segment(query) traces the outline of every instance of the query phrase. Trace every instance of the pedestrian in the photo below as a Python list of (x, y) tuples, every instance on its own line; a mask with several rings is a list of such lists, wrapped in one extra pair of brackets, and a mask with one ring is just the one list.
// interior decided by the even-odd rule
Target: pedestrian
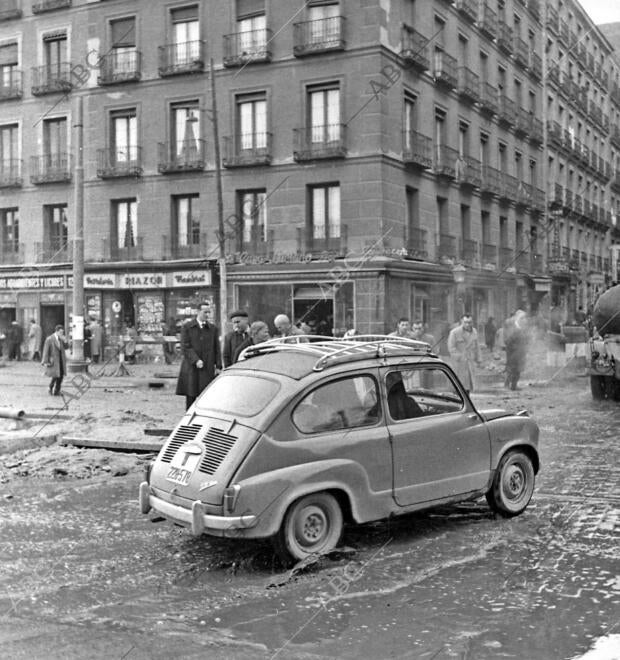
[[(172, 365), (175, 355), (176, 340), (177, 330), (176, 321), (174, 317), (170, 317), (167, 324), (162, 328), (164, 339), (163, 348), (165, 364)], [(168, 341), (167, 338), (174, 338), (174, 341)]]
[(93, 319), (90, 325), (91, 338), (90, 339), (90, 348), (92, 360), (96, 364), (98, 363), (102, 353), (103, 335), (103, 329), (98, 320), (97, 319)]
[(206, 321), (210, 307), (208, 303), (200, 303), (197, 317), (185, 323), (181, 328), (181, 337), (180, 341), (183, 357), (176, 388), (176, 394), (186, 396), (186, 410), (190, 407), (203, 390), (215, 377), (221, 368), (221, 355), (219, 337), (215, 326)]
[(124, 352), (125, 358), (128, 363), (135, 364), (136, 358), (136, 341), (138, 338), (138, 334), (131, 321), (127, 321), (124, 332), (122, 350)]
[(303, 334), (301, 330), (291, 324), (291, 322), (288, 316), (284, 314), (278, 314), (274, 319), (274, 325), (279, 334), (280, 337), (285, 338), (289, 337), (302, 336)]
[(9, 360), (14, 360), (21, 361), (21, 346), (24, 336), (23, 330), (17, 321), (12, 321), (11, 325), (7, 333), (8, 355)]
[(448, 350), (456, 373), (467, 393), (474, 391), (475, 378), (474, 377), (474, 364), (479, 365), (480, 361), (480, 357), (477, 331), (473, 326), (473, 319), (469, 313), (466, 313), (462, 316), (460, 324), (451, 330), (448, 337)]
[(39, 362), (41, 358), (42, 329), (40, 325), (36, 323), (35, 319), (31, 319), (31, 323), (28, 334), (28, 342), (29, 354), (32, 360)]
[(92, 357), (91, 346), (92, 333), (89, 325), (85, 325), (84, 329), (83, 350), (85, 360), (91, 360)]
[(398, 319), (395, 331), (390, 333), (388, 336), (393, 337), (398, 337), (412, 339), (416, 339), (411, 331), (410, 322), (407, 317), (402, 317)]
[(249, 322), (248, 313), (242, 310), (237, 310), (228, 315), (232, 325), (232, 331), (228, 332), (224, 337), (222, 357), (224, 368), (232, 365), (236, 361), (234, 356), (237, 352), (238, 347), (249, 338), (248, 328)]
[(424, 342), (428, 344), (431, 348), (435, 348), (435, 340), (434, 336), (430, 334), (425, 332), (425, 327), (423, 321), (419, 319), (413, 321), (411, 330), (412, 338), (418, 341)]
[(269, 330), (267, 324), (261, 321), (255, 321), (250, 325), (248, 338), (241, 343), (237, 348), (233, 357), (233, 363), (237, 362), (242, 351), (246, 348), (253, 345), (259, 344), (266, 341), (270, 338)]
[(51, 378), (49, 386), (49, 394), (57, 396), (61, 394), (61, 389), (62, 381), (66, 373), (66, 357), (65, 350), (69, 347), (65, 339), (64, 328), (62, 325), (56, 325), (54, 333), (47, 337), (43, 346), (42, 365), (46, 367), (45, 375)]
[(485, 342), (488, 349), (492, 352), (494, 348), (496, 335), (498, 329), (496, 325), (493, 317), (489, 317), (484, 327), (485, 338)]
[(527, 351), (528, 338), (526, 325), (527, 321), (526, 311), (518, 310), (504, 323), (504, 339), (506, 354), (506, 374), (504, 386), (514, 390), (518, 389), (517, 385), (521, 374), (525, 366)]

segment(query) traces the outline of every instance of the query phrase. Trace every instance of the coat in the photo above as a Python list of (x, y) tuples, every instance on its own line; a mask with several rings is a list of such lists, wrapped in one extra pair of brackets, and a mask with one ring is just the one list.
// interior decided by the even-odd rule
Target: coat
[(241, 333), (234, 331), (225, 334), (223, 352), (223, 359), (224, 367), (230, 366), (236, 362), (236, 356), (239, 346), (245, 342), (249, 336), (247, 332)]
[[(203, 390), (215, 377), (215, 368), (221, 369), (221, 357), (219, 337), (215, 326), (207, 322), (202, 330), (197, 320), (193, 319), (182, 326), (180, 341), (183, 358), (176, 388), (176, 394), (181, 395), (197, 397)], [(204, 361), (203, 369), (198, 369), (195, 365), (198, 360)]]
[(67, 342), (58, 338), (56, 334), (54, 333), (47, 337), (43, 346), (42, 361), (46, 368), (45, 375), (52, 378), (60, 378), (66, 375), (66, 356), (65, 351), (68, 346)]
[(101, 325), (97, 324), (91, 324), (90, 328), (91, 332), (91, 338), (90, 343), (91, 349), (91, 353), (93, 356), (100, 355), (102, 351), (103, 329)]
[(40, 325), (35, 323), (31, 324), (28, 335), (28, 349), (30, 354), (33, 355), (41, 350), (42, 336), (42, 329)]
[(474, 391), (474, 377), (473, 364), (480, 361), (477, 330), (473, 328), (471, 332), (466, 332), (462, 326), (458, 326), (450, 331), (447, 344), (453, 367), (464, 388), (470, 391)]

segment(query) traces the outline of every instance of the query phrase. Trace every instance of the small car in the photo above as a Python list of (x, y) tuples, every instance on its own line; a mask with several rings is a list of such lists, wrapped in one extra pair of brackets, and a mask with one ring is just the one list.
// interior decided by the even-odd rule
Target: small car
[(507, 517), (522, 513), (531, 499), (540, 462), (538, 452), (539, 428), (524, 410), (513, 415), (501, 409), (477, 410), (450, 366), (431, 352), (429, 344), (395, 337), (358, 336), (352, 339), (330, 339), (291, 344), (277, 339), (247, 348), (239, 362), (225, 370), (206, 388), (167, 439), (139, 489), (140, 510), (145, 514), (152, 510), (175, 523), (191, 528), (192, 533), (237, 538), (272, 538), (278, 554), (289, 562), (332, 551), (339, 543), (345, 522), (364, 523), (448, 503), (477, 499), (485, 494), (491, 508)]

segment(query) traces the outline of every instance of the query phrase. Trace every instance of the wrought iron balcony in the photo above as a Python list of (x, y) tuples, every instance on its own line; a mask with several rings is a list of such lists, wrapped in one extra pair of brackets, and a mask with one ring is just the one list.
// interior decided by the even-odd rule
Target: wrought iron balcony
[(432, 156), (432, 139), (413, 130), (403, 130), (403, 160), (406, 164), (428, 169), (432, 168), (433, 163)]
[(565, 210), (572, 210), (573, 202), (573, 193), (571, 189), (565, 188), (564, 193), (564, 206)]
[(71, 6), (71, 0), (40, 0), (32, 3), (32, 13), (35, 14), (41, 13), (49, 11), (53, 11), (58, 9), (67, 8)]
[(513, 250), (508, 247), (499, 247), (499, 265), (501, 269), (505, 270), (514, 267), (514, 259)]
[(449, 234), (440, 233), (439, 238), (438, 253), (438, 257), (441, 258), (456, 259), (458, 255), (457, 237)]
[(228, 168), (261, 165), (270, 165), (272, 156), (272, 135), (269, 131), (262, 133), (253, 133), (224, 137), (224, 147), (223, 166)]
[(30, 179), (33, 184), (58, 183), (66, 183), (71, 181), (72, 175), (72, 155), (64, 152), (60, 152), (31, 157), (31, 168)]
[(480, 3), (480, 8), (478, 22), (478, 26), (483, 35), (490, 39), (494, 39), (497, 37), (498, 25), (497, 13), (488, 5), (488, 0), (482, 0)]
[(521, 38), (516, 35), (513, 39), (513, 43), (514, 57), (517, 64), (524, 68), (528, 67), (529, 59), (529, 45)]
[(548, 77), (549, 81), (555, 84), (556, 86), (560, 86), (560, 74), (559, 63), (552, 61), (550, 61), (548, 72)]
[(163, 255), (164, 259), (188, 259), (205, 257), (207, 253), (207, 238), (206, 233), (196, 232), (188, 235), (173, 234), (163, 236)]
[(455, 4), (458, 11), (463, 15), (465, 19), (473, 23), (477, 21), (478, 15), (478, 0), (456, 0)]
[(293, 154), (294, 160), (298, 162), (318, 159), (341, 158), (346, 157), (346, 125), (342, 124), (310, 126), (294, 129), (294, 145)]
[(545, 195), (544, 190), (537, 187), (531, 186), (531, 201), (532, 211), (541, 212), (545, 210)]
[(547, 1), (546, 6), (546, 26), (551, 32), (557, 36), (559, 31), (559, 15), (557, 9), (549, 3)]
[(491, 114), (496, 114), (498, 111), (498, 90), (494, 86), (484, 80), (481, 84), (481, 89), (480, 100), (481, 110)]
[(250, 236), (241, 236), (235, 245), (235, 250), (259, 261), (272, 261), (275, 250), (275, 231), (272, 229), (265, 230), (264, 226), (260, 225), (255, 225), (250, 228)]
[(6, 68), (3, 74), (0, 78), (0, 101), (15, 99), (18, 99), (22, 97), (22, 72), (12, 67), (10, 68)]
[(0, 22), (14, 19), (21, 18), (22, 12), (20, 4), (20, 0), (5, 0), (0, 11)]
[(561, 184), (555, 183), (554, 182), (552, 191), (550, 191), (551, 205), (557, 207), (561, 207), (563, 204), (563, 188)]
[(45, 65), (32, 68), (32, 78), (33, 82), (31, 90), (32, 94), (36, 96), (55, 93), (61, 93), (65, 94), (71, 91), (73, 86), (71, 78), (72, 66), (70, 62), (65, 62), (52, 65)]
[(133, 239), (133, 245), (129, 246), (119, 246), (116, 242), (109, 238), (103, 238), (103, 257), (104, 261), (140, 261), (144, 260), (143, 251), (143, 236), (138, 236)]
[(495, 245), (487, 243), (482, 243), (482, 264), (492, 264), (497, 267), (498, 261), (498, 249)]
[(449, 178), (454, 178), (456, 175), (456, 164), (459, 157), (459, 152), (454, 148), (441, 144), (436, 144), (434, 147), (434, 157), (433, 170), (436, 175)]
[(427, 241), (427, 229), (415, 227), (410, 227), (406, 229), (405, 245), (406, 244), (407, 255), (412, 258), (425, 259), (428, 257)]
[(97, 81), (100, 86), (137, 81), (141, 79), (141, 54), (140, 50), (122, 51), (113, 50), (100, 58), (100, 72)]
[(482, 169), (481, 162), (478, 160), (469, 156), (463, 156), (456, 159), (456, 181), (463, 187), (480, 187), (482, 180)]
[(346, 45), (344, 34), (345, 20), (344, 16), (334, 16), (314, 20), (301, 22), (294, 24), (294, 43), (293, 52), (295, 56), (300, 57), (333, 50), (343, 50)]
[(433, 75), (436, 83), (447, 86), (452, 89), (456, 89), (458, 83), (457, 60), (453, 57), (444, 51), (435, 50), (433, 60)]
[(538, 80), (542, 80), (542, 58), (538, 54), (534, 52), (529, 52), (529, 60), (528, 67), (530, 71), (530, 74)]
[(516, 199), (515, 200), (517, 205), (527, 207), (529, 207), (531, 203), (531, 185), (517, 179)]
[(251, 63), (268, 62), (272, 60), (272, 53), (269, 47), (272, 37), (272, 31), (267, 28), (262, 29), (245, 31), (224, 35), (224, 52), (223, 63), (225, 67), (236, 67)]
[(100, 178), (116, 178), (136, 176), (141, 176), (143, 171), (142, 166), (142, 148), (137, 146), (133, 146), (128, 148), (106, 149), (97, 149), (98, 159), (97, 176)]
[(466, 238), (461, 238), (461, 250), (459, 255), (463, 262), (469, 265), (477, 265), (479, 261), (479, 249), (478, 242), (474, 240)]
[(24, 263), (24, 245), (17, 240), (13, 239), (5, 239), (0, 242), (0, 264), (20, 264)]
[(0, 161), (0, 188), (17, 188), (21, 187), (23, 183), (22, 176), (22, 161), (19, 159), (5, 159)]
[(562, 129), (560, 125), (557, 121), (547, 121), (547, 125), (548, 137), (550, 144), (558, 148), (562, 148), (563, 144), (563, 136)]
[(407, 65), (419, 71), (427, 71), (430, 67), (430, 62), (428, 54), (428, 46), (429, 40), (410, 26), (404, 24), (401, 34), (402, 44), (400, 54), (406, 64)]
[(522, 108), (518, 108), (515, 103), (515, 110), (514, 129), (516, 135), (527, 136), (529, 133), (531, 125), (530, 114), (526, 110)]
[(158, 171), (163, 174), (192, 171), (199, 171), (205, 168), (206, 160), (205, 156), (206, 150), (205, 141), (201, 139), (195, 139), (176, 142), (170, 142), (158, 143)]
[(482, 178), (480, 188), (481, 195), (482, 194), (497, 196), (501, 193), (502, 187), (501, 172), (495, 168), (488, 165), (482, 165)]
[(195, 40), (193, 41), (181, 42), (159, 46), (159, 64), (158, 69), (160, 77), (191, 73), (199, 73), (203, 72), (205, 66), (204, 59), (204, 48), (205, 44), (204, 40)]
[(500, 21), (498, 28), (498, 32), (497, 41), (498, 47), (505, 53), (511, 55), (513, 51), (513, 29), (506, 24)]
[(458, 72), (458, 86), (457, 91), (461, 97), (476, 102), (480, 101), (480, 78), (476, 73), (467, 67), (459, 67)]
[(530, 120), (530, 127), (529, 134), (531, 142), (537, 144), (542, 144), (544, 137), (544, 133), (543, 124), (541, 120), (535, 117), (531, 113), (529, 114)]
[[(338, 236), (325, 236), (325, 226), (316, 227), (305, 226), (297, 228), (297, 248), (299, 253), (328, 253), (325, 256), (346, 256), (347, 252), (348, 238), (348, 225), (340, 225)], [(322, 256), (319, 254), (315, 254), (315, 256)]]
[(517, 110), (517, 106), (515, 102), (504, 94), (500, 93), (498, 96), (498, 120), (508, 125), (514, 125), (516, 120)]
[(502, 182), (500, 194), (500, 198), (510, 201), (516, 201), (517, 197), (518, 182), (517, 178), (511, 175), (501, 172), (501, 182)]
[(55, 236), (44, 242), (35, 242), (35, 263), (63, 263), (71, 261), (71, 255), (70, 244), (67, 238)]

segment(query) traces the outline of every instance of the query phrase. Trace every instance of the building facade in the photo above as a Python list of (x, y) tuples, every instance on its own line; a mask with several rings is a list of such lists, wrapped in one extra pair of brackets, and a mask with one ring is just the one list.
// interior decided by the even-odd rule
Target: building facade
[[(569, 316), (618, 276), (611, 272), (610, 247), (620, 242), (620, 65), (612, 46), (575, 2), (550, 0), (411, 0), (331, 1), (237, 0), (229, 3), (151, 0), (16, 0), (3, 3), (0, 17), (0, 324), (37, 318), (48, 330), (56, 322), (68, 323), (71, 310), (71, 245), (74, 219), (74, 100), (80, 95), (84, 103), (85, 254), (86, 316), (101, 319), (110, 343), (131, 323), (143, 336), (157, 336), (170, 317), (179, 323), (207, 298), (218, 316), (216, 261), (224, 244), (228, 305), (270, 322), (281, 311), (328, 334), (354, 327), (363, 332), (388, 332), (400, 316), (422, 317), (437, 334), (467, 310), (480, 325), (490, 316), (503, 319), (517, 305), (534, 311), (557, 305)], [(224, 232), (219, 231), (216, 153), (220, 150)], [(214, 140), (214, 86), (219, 134)]]

